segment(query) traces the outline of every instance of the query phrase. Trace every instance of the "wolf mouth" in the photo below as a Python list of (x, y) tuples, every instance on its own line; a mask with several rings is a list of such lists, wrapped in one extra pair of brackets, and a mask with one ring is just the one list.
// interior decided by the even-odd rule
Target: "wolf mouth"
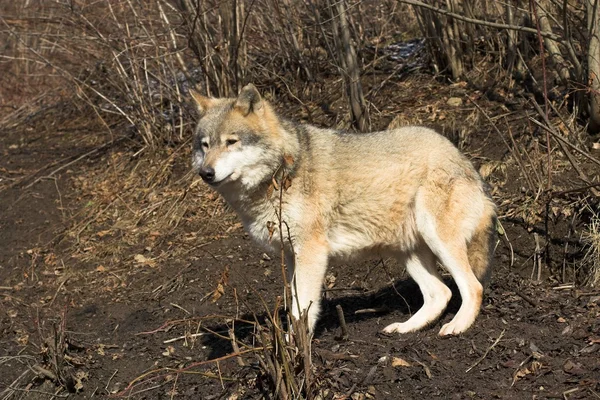
[(212, 187), (215, 188), (220, 186), (230, 180), (229, 178), (234, 174), (232, 173), (230, 174), (224, 178), (218, 181), (214, 181), (210, 182), (203, 179), (204, 181)]

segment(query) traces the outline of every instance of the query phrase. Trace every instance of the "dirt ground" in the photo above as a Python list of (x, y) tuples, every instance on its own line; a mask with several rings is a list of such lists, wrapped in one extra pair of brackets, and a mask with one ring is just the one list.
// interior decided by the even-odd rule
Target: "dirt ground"
[[(165, 399), (263, 398), (261, 369), (253, 349), (253, 320), (263, 321), (282, 293), (280, 265), (276, 254), (265, 254), (250, 241), (233, 215), (225, 209), (220, 199), (189, 175), (187, 145), (173, 156), (170, 179), (188, 203), (176, 225), (168, 229), (146, 229), (153, 219), (152, 199), (171, 199), (166, 192), (149, 193), (148, 185), (139, 187), (139, 196), (116, 193), (107, 204), (102, 197), (125, 180), (136, 157), (127, 139), (108, 147), (101, 146), (111, 140), (104, 134), (85, 134), (79, 129), (64, 129), (46, 119), (9, 127), (0, 138), (0, 399), (100, 398)], [(512, 197), (522, 192), (516, 165), (490, 176), (506, 237), (499, 241), (494, 260), (494, 274), (479, 317), (467, 334), (443, 339), (436, 335), (442, 324), (450, 320), (461, 303), (455, 286), (452, 304), (439, 322), (420, 333), (387, 336), (380, 332), (385, 325), (407, 319), (423, 302), (417, 288), (393, 262), (368, 261), (332, 266), (327, 279), (324, 308), (312, 345), (313, 371), (321, 398), (394, 399), (450, 398), (455, 399), (600, 399), (600, 290), (569, 284), (569, 277), (577, 263), (577, 252), (569, 250), (569, 219), (558, 217), (546, 224), (542, 221), (524, 222)], [(505, 157), (506, 149), (492, 129), (461, 136), (473, 123), (462, 118), (476, 112), (471, 105), (447, 106), (449, 96), (484, 97), (478, 91), (436, 83), (437, 88), (425, 88), (418, 102), (407, 94), (396, 100), (379, 122), (384, 127), (396, 113), (438, 116), (422, 122), (442, 128), (446, 134), (460, 137), (462, 149), (479, 165)], [(553, 244), (550, 260), (557, 269), (534, 274), (536, 247), (534, 233)], [(336, 305), (342, 306), (348, 328), (349, 340), (341, 340)], [(136, 225), (125, 224), (127, 209), (145, 208), (145, 214)], [(234, 358), (230, 332), (248, 349), (241, 358)], [(490, 101), (485, 106), (490, 114), (502, 114), (498, 105)], [(566, 284), (559, 277), (562, 260), (567, 259)], [(157, 165), (148, 164), (141, 174), (151, 176)], [(428, 101), (436, 101), (440, 109), (427, 108)], [(114, 177), (100, 181), (113, 168)], [(551, 205), (563, 209), (559, 200)], [(413, 110), (403, 106), (416, 103)]]

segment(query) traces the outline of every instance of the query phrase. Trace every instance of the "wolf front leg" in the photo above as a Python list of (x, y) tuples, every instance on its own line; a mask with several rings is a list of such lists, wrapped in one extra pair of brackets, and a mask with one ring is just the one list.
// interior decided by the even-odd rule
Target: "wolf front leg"
[(307, 318), (309, 333), (313, 333), (319, 315), (322, 285), (326, 270), (328, 261), (328, 248), (324, 240), (312, 239), (310, 241), (296, 245), (295, 254), (288, 256), (288, 270), (292, 294), (292, 315), (296, 318), (300, 318), (303, 312), (308, 312)]

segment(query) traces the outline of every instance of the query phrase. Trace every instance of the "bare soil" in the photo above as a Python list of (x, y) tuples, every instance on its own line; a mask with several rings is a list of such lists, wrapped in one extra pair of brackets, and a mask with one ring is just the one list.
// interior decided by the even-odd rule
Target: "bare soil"
[[(47, 122), (11, 128), (0, 136), (0, 391), (2, 399), (99, 398), (170, 399), (263, 398), (260, 368), (252, 351), (245, 353), (240, 366), (229, 339), (230, 329), (242, 343), (253, 344), (253, 325), (247, 321), (263, 320), (282, 293), (280, 264), (276, 254), (266, 255), (250, 241), (232, 214), (223, 207), (222, 201), (197, 183), (186, 193), (192, 201), (175, 227), (161, 231), (144, 230), (144, 223), (118, 228), (119, 211), (142, 206), (117, 195), (109, 207), (96, 207), (102, 198), (86, 188), (97, 183), (99, 174), (114, 168), (116, 158), (136, 158), (125, 141), (52, 172), (107, 142), (110, 138), (77, 130), (67, 131)], [(568, 278), (579, 253), (569, 246), (570, 219), (561, 215), (562, 199), (551, 204), (560, 209), (552, 221), (525, 221), (514, 198), (524, 197), (518, 167), (512, 164), (490, 177), (508, 239), (500, 240), (494, 259), (494, 271), (478, 321), (465, 335), (441, 339), (436, 335), (442, 324), (450, 320), (461, 302), (455, 286), (452, 304), (439, 322), (420, 333), (386, 336), (379, 331), (389, 323), (406, 320), (423, 302), (417, 287), (393, 262), (370, 261), (333, 266), (328, 276), (323, 313), (312, 344), (314, 371), (323, 398), (381, 399), (464, 398), (489, 399), (583, 399), (600, 398), (600, 291), (561, 282), (561, 262), (566, 259)], [(473, 107), (465, 105), (455, 110), (444, 101), (452, 96), (479, 98), (491, 115), (501, 114), (500, 106), (473, 89), (432, 83), (422, 87), (417, 98), (400, 86), (390, 89), (394, 99), (379, 123), (384, 126), (400, 111), (426, 124), (442, 127), (478, 165), (506, 158), (506, 149), (493, 130), (471, 131)], [(541, 282), (531, 278), (535, 252), (534, 233), (553, 244), (549, 262), (556, 268), (542, 271)], [(185, 148), (170, 166), (173, 177), (181, 179), (189, 171)], [(341, 340), (335, 305), (342, 305), (349, 332), (349, 340)], [(115, 183), (131, 171), (114, 169)], [(572, 178), (556, 175), (556, 184)]]

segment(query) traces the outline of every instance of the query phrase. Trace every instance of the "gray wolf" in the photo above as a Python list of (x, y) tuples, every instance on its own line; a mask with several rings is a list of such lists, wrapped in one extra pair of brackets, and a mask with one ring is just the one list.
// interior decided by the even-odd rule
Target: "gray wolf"
[(354, 257), (395, 257), (405, 264), (407, 271), (418, 285), (424, 297), (424, 305), (405, 322), (392, 323), (383, 329), (387, 333), (403, 333), (418, 330), (436, 321), (444, 311), (451, 297), (451, 291), (442, 280), (436, 266), (436, 260), (447, 269), (455, 281), (462, 299), (461, 306), (452, 320), (441, 327), (439, 335), (457, 335), (468, 329), (477, 317), (482, 302), (483, 284), (489, 275), (496, 216), (495, 205), (485, 191), (485, 184), (471, 163), (445, 138), (429, 128), (414, 126), (365, 134), (340, 132), (292, 122), (279, 116), (251, 83), (244, 87), (237, 98), (210, 98), (192, 92), (200, 117), (194, 136), (193, 165), (204, 181), (221, 194), (239, 216), (250, 235), (260, 244), (273, 250), (283, 247), (292, 289), (292, 313), (296, 318), (306, 311), (310, 332), (314, 329), (319, 313), (322, 283), (328, 262), (334, 259)]

